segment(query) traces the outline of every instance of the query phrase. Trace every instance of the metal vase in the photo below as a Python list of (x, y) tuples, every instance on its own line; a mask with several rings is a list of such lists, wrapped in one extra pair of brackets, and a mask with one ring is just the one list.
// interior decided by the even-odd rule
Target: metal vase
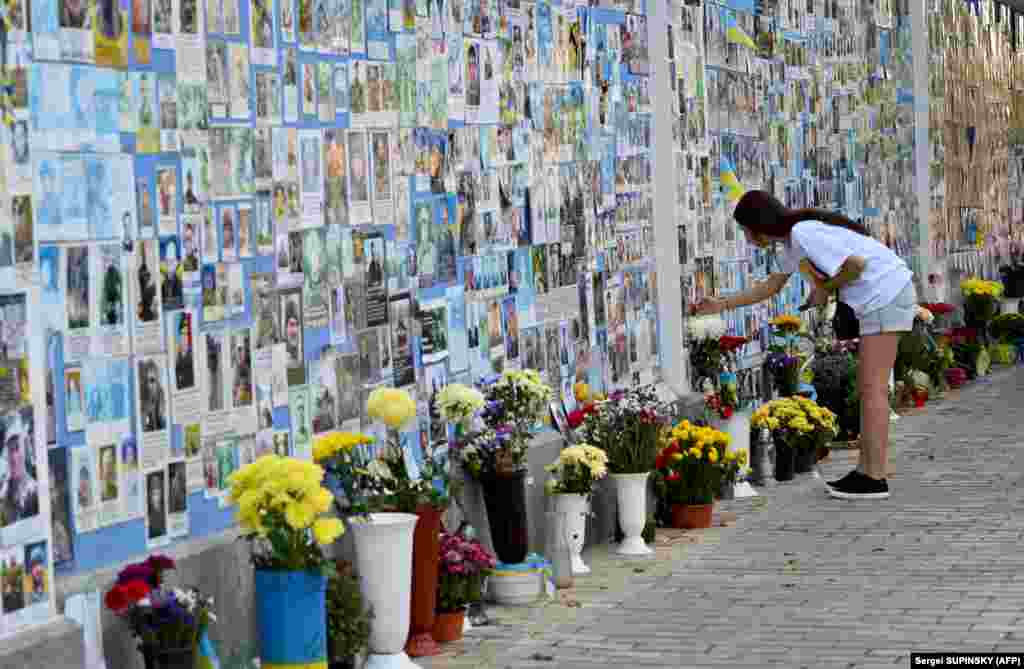
[(751, 430), (750, 447), (750, 463), (752, 484), (762, 487), (771, 487), (774, 481), (773, 474), (773, 458), (774, 444), (768, 430), (764, 429)]

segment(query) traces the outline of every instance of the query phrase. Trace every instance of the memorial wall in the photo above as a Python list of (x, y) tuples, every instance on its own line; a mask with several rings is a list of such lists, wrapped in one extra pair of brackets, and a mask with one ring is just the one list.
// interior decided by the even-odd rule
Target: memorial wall
[[(1019, 169), (986, 171), (986, 198), (967, 206), (941, 176), (956, 131), (936, 131), (943, 108), (932, 107), (932, 214), (920, 217), (915, 182), (914, 68), (909, 5), (889, 0), (668, 3), (669, 26), (651, 25), (652, 2), (487, 0), (7, 0), (0, 39), (3, 126), (0, 190), (0, 570), (0, 635), (52, 615), (52, 578), (82, 575), (188, 538), (216, 535), (234, 525), (225, 480), (236, 469), (269, 452), (310, 458), (314, 436), (339, 429), (381, 430), (364, 416), (370, 390), (385, 384), (409, 389), (420, 407), (418, 422), (402, 437), (413, 471), (426, 444), (447, 438), (433, 400), (448, 382), (470, 383), (506, 368), (538, 368), (571, 411), (578, 380), (599, 391), (658, 380), (664, 357), (687, 353), (660, 340), (653, 226), (675, 226), (682, 274), (682, 310), (706, 296), (741, 291), (771, 271), (773, 258), (747, 245), (730, 214), (744, 188), (769, 189), (788, 205), (835, 208), (859, 220), (918, 269), (948, 247), (952, 207), (985, 209), (989, 228), (1000, 230), (1002, 209), (1022, 210), (1008, 183), (1020, 183)], [(751, 338), (741, 353), (741, 390), (756, 392), (753, 370), (769, 341), (768, 319), (802, 304), (804, 285), (797, 278), (771, 303), (726, 314), (731, 333)], [(996, 161), (1003, 127), (985, 120), (969, 160)], [(671, 106), (672, 146), (652, 146), (654, 105)], [(933, 101), (951, 72), (934, 47), (929, 52)], [(652, 172), (654, 150), (672, 151), (673, 172), (660, 179)], [(668, 54), (651, 55), (648, 31), (668, 29)], [(673, 220), (652, 221), (654, 197), (674, 200)], [(653, 100), (660, 67), (668, 71), (670, 99)], [(949, 29), (930, 14), (933, 44)]]
[[(37, 286), (38, 305), (4, 295), (5, 423), (6, 445), (0, 477), (17, 502), (3, 517), (4, 623), (18, 626), (18, 611), (51, 589), (28, 576), (55, 563), (58, 575), (82, 574), (182, 540), (218, 533), (234, 525), (225, 497), (227, 476), (267, 452), (310, 458), (313, 437), (337, 429), (380, 430), (365, 417), (365, 399), (380, 384), (409, 388), (420, 407), (419, 420), (402, 439), (414, 471), (425, 443), (446, 437), (433, 400), (442, 386), (517, 367), (540, 369), (571, 410), (576, 380), (601, 389), (657, 379), (656, 274), (652, 268), (650, 64), (646, 7), (633, 1), (590, 7), (569, 3), (351, 0), (69, 1), (27, 3), (7, 3), (4, 169), (0, 256), (11, 286)], [(32, 407), (14, 372), (27, 368), (27, 322), (40, 332), (40, 401)], [(22, 517), (51, 517), (54, 530), (18, 533)], [(34, 429), (48, 449), (11, 446)], [(40, 513), (26, 477), (53, 506)]]

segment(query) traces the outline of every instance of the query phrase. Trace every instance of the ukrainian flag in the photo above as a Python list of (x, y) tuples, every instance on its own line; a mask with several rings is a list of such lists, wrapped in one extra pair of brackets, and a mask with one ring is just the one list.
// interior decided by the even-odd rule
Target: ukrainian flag
[(727, 20), (726, 38), (728, 42), (749, 48), (749, 49), (757, 51), (756, 45), (752, 38), (743, 31), (739, 26), (734, 13), (729, 13)]
[(720, 180), (728, 202), (732, 205), (740, 200), (746, 191), (739, 182), (733, 165), (729, 159), (723, 155), (720, 160)]

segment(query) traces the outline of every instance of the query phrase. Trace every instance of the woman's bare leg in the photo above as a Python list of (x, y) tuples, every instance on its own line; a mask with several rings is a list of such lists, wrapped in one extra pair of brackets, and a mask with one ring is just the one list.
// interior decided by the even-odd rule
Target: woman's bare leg
[(888, 441), (890, 422), (890, 407), (888, 393), (888, 383), (896, 357), (901, 333), (883, 333), (860, 338), (858, 378), (861, 412), (860, 463), (865, 474), (873, 479), (882, 480), (887, 478), (888, 456)]

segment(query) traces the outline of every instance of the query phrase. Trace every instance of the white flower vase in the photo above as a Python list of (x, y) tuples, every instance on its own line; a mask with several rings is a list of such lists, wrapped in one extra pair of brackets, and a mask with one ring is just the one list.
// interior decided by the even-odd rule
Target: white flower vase
[(1003, 298), (1001, 301), (1001, 312), (1004, 314), (1011, 314), (1020, 313), (1019, 308), (1021, 302), (1020, 298)]
[(647, 483), (649, 472), (638, 474), (613, 474), (612, 477), (615, 482), (618, 507), (619, 522), (624, 538), (615, 551), (619, 556), (650, 556), (654, 551), (647, 546), (642, 536), (647, 520), (646, 508), (647, 504)]
[(585, 544), (586, 524), (590, 508), (588, 497), (581, 494), (558, 494), (553, 497), (554, 503), (554, 521), (557, 525), (554, 536), (565, 537), (569, 545), (572, 575), (584, 575), (589, 574), (591, 570), (584, 562), (581, 555)]
[(362, 595), (373, 614), (369, 644), (369, 654), (364, 669), (409, 669), (418, 667), (404, 651), (410, 628), (410, 595), (412, 576), (413, 537), (417, 516), (411, 514), (389, 513), (375, 513), (366, 518), (352, 518), (349, 524), (354, 538), (356, 557), (356, 568), (359, 575)]

